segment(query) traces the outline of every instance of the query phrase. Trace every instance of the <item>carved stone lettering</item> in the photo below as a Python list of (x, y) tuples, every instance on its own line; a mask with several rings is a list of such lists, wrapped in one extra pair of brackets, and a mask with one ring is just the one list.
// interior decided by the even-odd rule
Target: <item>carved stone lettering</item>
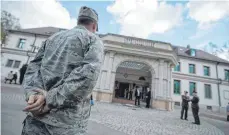
[(153, 42), (136, 39), (130, 38), (125, 38), (124, 41), (124, 43), (136, 45), (149, 46), (153, 46)]

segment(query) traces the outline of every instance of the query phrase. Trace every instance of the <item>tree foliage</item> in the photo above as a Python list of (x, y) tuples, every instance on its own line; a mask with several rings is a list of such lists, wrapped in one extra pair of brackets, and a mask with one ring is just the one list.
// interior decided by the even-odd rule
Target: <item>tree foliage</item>
[(16, 30), (21, 28), (21, 26), (19, 22), (19, 19), (15, 17), (15, 16), (10, 13), (6, 11), (2, 10), (1, 13), (1, 41), (3, 44), (6, 40), (7, 34), (7, 30), (12, 29), (16, 29)]
[(211, 42), (208, 43), (204, 48), (204, 50), (208, 52), (221, 58), (225, 59), (229, 61), (229, 41), (225, 42), (224, 45), (220, 46), (219, 46)]

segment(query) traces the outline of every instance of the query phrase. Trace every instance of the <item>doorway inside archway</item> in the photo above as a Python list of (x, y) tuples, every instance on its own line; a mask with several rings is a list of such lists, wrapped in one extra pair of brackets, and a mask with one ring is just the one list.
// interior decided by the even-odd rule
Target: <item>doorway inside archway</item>
[(147, 64), (139, 62), (129, 61), (124, 61), (126, 62), (122, 62), (118, 67), (116, 71), (115, 83), (115, 87), (113, 95), (113, 99), (112, 102), (116, 102), (124, 104), (135, 104), (135, 98), (136, 100), (135, 94), (137, 87), (140, 91), (140, 104), (141, 106), (145, 106), (146, 104), (146, 99), (147, 89), (148, 87), (151, 88), (152, 77), (151, 68)]

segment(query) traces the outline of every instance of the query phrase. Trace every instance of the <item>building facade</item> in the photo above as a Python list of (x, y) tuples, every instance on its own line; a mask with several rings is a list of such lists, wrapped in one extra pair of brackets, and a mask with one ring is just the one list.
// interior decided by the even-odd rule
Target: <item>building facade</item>
[[(94, 98), (97, 100), (107, 102), (116, 102), (116, 99), (123, 99), (130, 98), (130, 91), (136, 86), (141, 87), (142, 101), (144, 101), (144, 96), (147, 87), (151, 89), (152, 100), (151, 105), (154, 108), (169, 110), (172, 110), (174, 105), (181, 105), (181, 96), (186, 89), (192, 97), (192, 91), (196, 90), (200, 98), (200, 104), (201, 108), (216, 111), (220, 108), (223, 109), (229, 103), (229, 61), (224, 60), (203, 51), (190, 48), (191, 47), (181, 47), (173, 46), (169, 43), (161, 42), (114, 34), (108, 34), (104, 35), (99, 35), (103, 40), (105, 49), (104, 56), (104, 62), (96, 85), (93, 91)], [(43, 27), (45, 28), (40, 28), (17, 30), (10, 30), (5, 44), (1, 48), (1, 60), (2, 80), (11, 71), (18, 72), (22, 65), (28, 63), (32, 60), (42, 43), (51, 35), (56, 32), (63, 30), (58, 28), (50, 27)], [(132, 91), (132, 100), (134, 100), (134, 91)]]

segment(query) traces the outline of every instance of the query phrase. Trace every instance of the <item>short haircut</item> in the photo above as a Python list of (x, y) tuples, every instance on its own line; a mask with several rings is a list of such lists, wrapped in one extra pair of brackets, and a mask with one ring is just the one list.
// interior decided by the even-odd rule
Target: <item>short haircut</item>
[(92, 23), (97, 23), (91, 19), (85, 18), (81, 18), (79, 19), (77, 24), (80, 25), (88, 25)]

